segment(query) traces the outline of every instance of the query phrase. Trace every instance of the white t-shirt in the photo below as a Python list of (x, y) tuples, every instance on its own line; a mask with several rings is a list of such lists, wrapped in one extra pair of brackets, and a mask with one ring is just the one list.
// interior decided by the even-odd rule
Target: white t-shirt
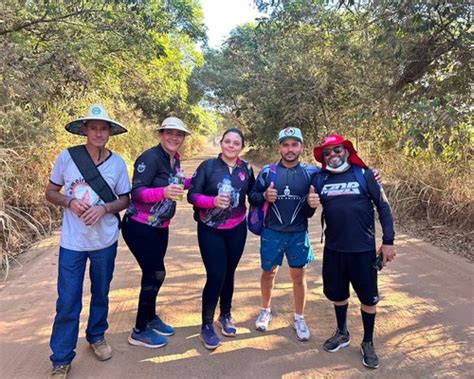
[[(89, 251), (107, 248), (117, 241), (119, 235), (118, 224), (118, 220), (114, 214), (107, 213), (93, 226), (86, 226), (82, 220), (68, 208), (64, 209), (63, 221), (60, 245), (67, 249), (79, 251)], [(59, 155), (56, 161), (51, 174), (50, 182), (59, 186), (64, 187), (64, 194), (67, 196), (82, 199), (93, 205), (105, 204), (84, 179), (68, 151), (64, 150)], [(109, 157), (97, 167), (100, 173), (113, 191), (118, 196), (128, 194), (131, 189), (125, 161), (115, 153), (111, 153)]]

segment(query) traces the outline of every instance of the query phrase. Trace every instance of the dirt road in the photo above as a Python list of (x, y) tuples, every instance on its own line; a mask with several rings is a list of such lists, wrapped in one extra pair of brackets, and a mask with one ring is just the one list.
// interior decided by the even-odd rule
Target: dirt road
[[(206, 278), (198, 249), (191, 205), (179, 203), (177, 215), (172, 224), (167, 259), (167, 278), (158, 300), (160, 315), (178, 330), (163, 349), (151, 350), (128, 345), (127, 337), (134, 323), (140, 275), (136, 262), (124, 243), (120, 243), (110, 298), (110, 313), (107, 337), (114, 349), (114, 358), (105, 362), (96, 361), (85, 340), (84, 333), (89, 298), (85, 295), (80, 337), (69, 378), (263, 378), (328, 377), (332, 378), (373, 377), (397, 378), (468, 377), (474, 372), (473, 355), (473, 282), (474, 266), (459, 257), (448, 254), (431, 245), (405, 235), (397, 236), (398, 255), (393, 264), (383, 270), (379, 280), (381, 299), (377, 315), (375, 344), (382, 364), (378, 370), (370, 371), (362, 367), (359, 349), (362, 332), (360, 316), (356, 300), (350, 305), (348, 325), (352, 335), (351, 347), (332, 354), (322, 351), (322, 344), (335, 328), (333, 308), (322, 293), (320, 232), (318, 213), (311, 222), (310, 232), (317, 259), (308, 270), (308, 299), (305, 318), (313, 333), (309, 342), (297, 342), (291, 322), (293, 311), (290, 280), (286, 263), (279, 274), (273, 300), (274, 319), (267, 334), (255, 331), (253, 326), (260, 306), (258, 239), (250, 234), (237, 275), (233, 314), (239, 328), (237, 338), (224, 338), (224, 344), (214, 352), (207, 351), (199, 340), (201, 291)], [(23, 257), (29, 260), (11, 273), (9, 280), (0, 286), (0, 378), (45, 378), (50, 374), (49, 338), (55, 310), (58, 238), (57, 233)], [(184, 162), (185, 172), (190, 173), (205, 156)], [(89, 283), (86, 279), (84, 293), (89, 294)]]

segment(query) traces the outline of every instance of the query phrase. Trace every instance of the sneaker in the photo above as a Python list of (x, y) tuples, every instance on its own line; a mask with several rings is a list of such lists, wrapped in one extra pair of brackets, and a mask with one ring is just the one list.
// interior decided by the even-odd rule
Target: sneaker
[(361, 345), (362, 362), (364, 366), (373, 369), (377, 369), (379, 366), (379, 360), (375, 352), (375, 348), (374, 347), (373, 342), (362, 342)]
[(300, 341), (308, 341), (311, 335), (310, 331), (303, 318), (299, 318), (294, 320), (294, 328), (296, 332), (297, 339)]
[(50, 379), (66, 379), (67, 377), (67, 375), (70, 370), (71, 366), (70, 364), (65, 364), (67, 365), (63, 365), (53, 366), (50, 376)]
[(103, 339), (91, 344), (90, 345), (95, 355), (98, 360), (103, 361), (110, 359), (112, 356), (112, 349), (105, 339)]
[(212, 350), (216, 349), (221, 343), (221, 341), (219, 337), (215, 332), (213, 327), (211, 324), (207, 324), (202, 327), (200, 335), (200, 338), (206, 348)]
[(140, 346), (155, 349), (153, 348), (157, 348), (167, 345), (167, 337), (157, 334), (152, 328), (147, 328), (141, 332), (137, 332), (134, 328), (131, 334), (128, 338), (129, 344), (136, 346)]
[(234, 325), (233, 320), (230, 314), (228, 314), (224, 316), (220, 316), (218, 320), (216, 321), (216, 325), (221, 328), (221, 333), (225, 336), (232, 337), (236, 335), (237, 330), (235, 326)]
[(272, 312), (264, 309), (262, 309), (255, 323), (256, 330), (263, 331), (267, 331), (269, 324), (272, 319)]
[(337, 328), (333, 336), (324, 342), (323, 346), (324, 350), (328, 352), (337, 352), (340, 348), (345, 347), (347, 347), (350, 343), (350, 335), (348, 331), (345, 333), (342, 332), (338, 329)]
[(175, 332), (174, 328), (169, 325), (165, 323), (157, 316), (154, 319), (149, 322), (148, 327), (154, 330), (159, 334), (166, 336), (170, 336), (174, 334)]

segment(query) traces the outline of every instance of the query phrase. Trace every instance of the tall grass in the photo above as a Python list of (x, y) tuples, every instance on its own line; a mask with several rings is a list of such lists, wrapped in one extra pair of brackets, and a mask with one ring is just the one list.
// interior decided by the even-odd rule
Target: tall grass
[[(0, 243), (1, 265), (7, 278), (12, 259), (21, 251), (40, 238), (49, 234), (61, 222), (62, 210), (48, 203), (44, 197), (44, 191), (54, 162), (59, 152), (70, 146), (85, 143), (85, 138), (73, 135), (65, 131), (64, 126), (70, 121), (85, 114), (88, 106), (92, 103), (100, 102), (104, 104), (112, 117), (122, 123), (128, 129), (128, 133), (110, 138), (108, 148), (122, 156), (125, 160), (131, 174), (134, 161), (141, 152), (158, 143), (155, 130), (157, 125), (145, 119), (131, 105), (124, 102), (108, 101), (90, 94), (79, 99), (74, 104), (60, 103), (44, 110), (40, 117), (31, 114), (27, 108), (10, 109), (0, 114), (0, 135), (3, 146), (0, 150)], [(188, 156), (199, 150), (205, 142), (204, 137), (196, 135), (187, 139), (184, 149), (184, 156)]]

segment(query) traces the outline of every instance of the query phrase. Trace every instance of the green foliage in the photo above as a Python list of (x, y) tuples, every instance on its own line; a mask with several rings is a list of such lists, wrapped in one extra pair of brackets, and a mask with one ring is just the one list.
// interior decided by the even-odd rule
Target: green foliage
[(84, 139), (70, 135), (64, 131), (64, 125), (73, 118), (83, 115), (91, 103), (99, 102), (105, 104), (108, 110), (129, 129), (129, 133), (111, 139), (109, 146), (123, 156), (131, 166), (140, 152), (156, 143), (153, 128), (166, 116), (175, 115), (183, 119), (195, 134), (193, 148), (201, 146), (199, 134), (207, 131), (206, 124), (211, 132), (217, 128), (212, 111), (199, 107), (199, 94), (188, 100), (188, 86), (193, 70), (203, 64), (203, 55), (195, 45), (206, 40), (201, 8), (198, 0), (146, 0), (36, 1), (4, 0), (0, 6), (0, 41), (2, 48), (0, 59), (0, 154), (2, 163), (0, 202), (0, 243), (8, 250), (23, 244), (22, 239), (10, 240), (14, 234), (5, 232), (5, 225), (14, 225), (19, 236), (26, 235), (32, 230), (30, 221), (25, 218), (21, 221), (18, 215), (24, 213), (46, 224), (51, 220), (51, 209), (44, 206), (43, 192), (53, 162), (58, 152), (72, 144), (82, 143)]
[[(268, 13), (256, 25), (250, 24), (237, 27), (220, 50), (211, 50), (206, 53), (206, 64), (196, 75), (209, 101), (224, 111), (230, 112), (249, 128), (254, 146), (271, 147), (268, 136), (288, 124), (302, 127), (309, 142), (316, 142), (327, 132), (338, 131), (361, 140), (374, 139), (382, 146), (390, 140), (409, 155), (417, 155), (422, 150), (430, 150), (437, 158), (452, 163), (454, 158), (465, 161), (470, 153), (466, 148), (460, 150), (456, 147), (472, 142), (472, 136), (467, 131), (472, 121), (468, 116), (470, 70), (468, 48), (472, 35), (468, 5), (456, 2), (391, 1), (381, 2), (347, 1), (334, 2), (317, 0), (269, 1), (256, 1), (257, 6)], [(389, 129), (396, 124), (397, 131)]]
[[(432, 187), (446, 196), (433, 195), (431, 206), (436, 198), (443, 204), (457, 205), (436, 214), (465, 217), (466, 213), (457, 213), (457, 209), (472, 209), (459, 204), (472, 203), (472, 188), (465, 179), (472, 176), (472, 149), (474, 138), (472, 123), (470, 53), (472, 41), (472, 10), (468, 2), (408, 0), (367, 1), (291, 0), (255, 0), (256, 5), (264, 14), (258, 23), (238, 26), (221, 49), (206, 51), (206, 64), (194, 76), (210, 103), (246, 127), (250, 144), (257, 149), (275, 149), (277, 131), (287, 125), (298, 126), (303, 130), (307, 146), (315, 145), (328, 132), (338, 132), (353, 140), (369, 162), (382, 169), (389, 180), (400, 181), (400, 169), (415, 179), (418, 167), (429, 170), (422, 180), (432, 180)], [(423, 192), (431, 184), (418, 182), (414, 187)], [(453, 192), (452, 182), (463, 187)]]

